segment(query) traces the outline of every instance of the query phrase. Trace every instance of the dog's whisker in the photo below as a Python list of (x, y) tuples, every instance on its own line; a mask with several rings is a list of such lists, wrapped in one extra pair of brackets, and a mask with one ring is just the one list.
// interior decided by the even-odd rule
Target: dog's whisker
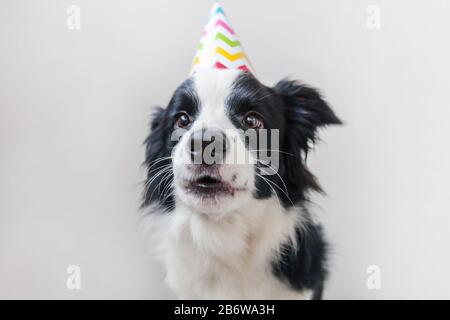
[(173, 189), (172, 191), (168, 192), (166, 196), (162, 199), (162, 202), (164, 202), (171, 197), (175, 196), (175, 193)]
[[(162, 202), (164, 202), (174, 194), (174, 190), (170, 190), (170, 192), (168, 192), (172, 185), (173, 180), (171, 181), (165, 181), (166, 185), (163, 189), (161, 193), (163, 195), (165, 195), (163, 199), (162, 198)], [(170, 180), (171, 178), (170, 174), (165, 180)]]
[(152, 161), (147, 164), (148, 165), (148, 169), (150, 169), (155, 165), (160, 162), (163, 161), (171, 159), (173, 159), (173, 157), (171, 156), (166, 156), (168, 157), (163, 157), (156, 159)]
[(269, 187), (270, 187), (273, 192), (276, 199), (277, 199), (278, 205), (280, 212), (281, 214), (282, 212), (283, 211), (281, 202), (277, 193), (270, 184), (267, 179), (260, 175), (261, 174), (256, 173), (256, 175), (265, 181)]
[[(155, 181), (159, 176), (163, 175), (164, 176), (166, 174), (170, 174), (171, 167), (170, 169), (170, 167), (165, 169), (159, 172), (154, 176), (150, 179), (146, 185), (146, 190), (145, 197), (147, 197), (149, 190), (150, 192), (150, 187), (154, 180)], [(152, 194), (150, 198), (151, 199), (153, 195), (155, 188), (152, 188), (153, 190)]]
[(265, 179), (266, 182), (271, 184), (278, 188), (288, 199), (295, 208), (295, 206), (293, 202), (290, 198), (288, 194), (279, 186), (274, 182), (269, 180), (270, 179), (265, 178), (261, 175), (259, 175), (260, 178)]
[(275, 149), (255, 149), (251, 150), (247, 150), (250, 152), (268, 152), (268, 151), (272, 152), (276, 152), (292, 156), (296, 156), (294, 154), (279, 150)]
[(149, 187), (154, 180), (158, 178), (158, 176), (170, 170), (171, 168), (172, 167), (168, 167), (161, 169), (158, 173), (153, 176), (152, 177), (152, 178), (147, 181), (146, 186), (147, 187)]
[(163, 174), (162, 179), (158, 184), (158, 185), (154, 187), (152, 192), (150, 196), (150, 199), (154, 198), (153, 197), (154, 192), (158, 189), (160, 192), (159, 186), (164, 182), (165, 178), (165, 177), (169, 176), (171, 172), (169, 171), (168, 171)]
[[(285, 194), (286, 196), (295, 208), (295, 205), (288, 194), (288, 189), (286, 184), (284, 180), (281, 176), (277, 171), (275, 168), (274, 168), (269, 164), (263, 162), (259, 160), (256, 160), (259, 162), (270, 167), (273, 171), (279, 178), (283, 184), (285, 190)], [(262, 169), (261, 166), (260, 169)]]
[(172, 166), (172, 164), (166, 164), (168, 165), (164, 165), (160, 167), (152, 169), (153, 170), (148, 171), (148, 174), (152, 173), (152, 172), (168, 168)]

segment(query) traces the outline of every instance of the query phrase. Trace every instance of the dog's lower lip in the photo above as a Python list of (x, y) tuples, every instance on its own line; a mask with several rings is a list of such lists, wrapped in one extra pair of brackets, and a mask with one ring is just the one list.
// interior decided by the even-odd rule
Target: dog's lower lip
[(193, 184), (204, 187), (214, 186), (218, 185), (223, 184), (222, 180), (219, 178), (212, 176), (203, 176), (198, 178), (197, 178), (192, 181)]
[(198, 178), (191, 180), (188, 184), (188, 189), (196, 189), (204, 191), (204, 192), (225, 191), (229, 188), (229, 185), (221, 180), (217, 178), (210, 176), (206, 176)]
[(193, 193), (198, 194), (204, 196), (210, 196), (220, 194), (229, 194), (233, 195), (237, 189), (233, 188), (229, 183), (225, 182), (219, 178), (211, 176), (205, 176), (197, 178), (188, 181), (186, 187), (187, 191)]

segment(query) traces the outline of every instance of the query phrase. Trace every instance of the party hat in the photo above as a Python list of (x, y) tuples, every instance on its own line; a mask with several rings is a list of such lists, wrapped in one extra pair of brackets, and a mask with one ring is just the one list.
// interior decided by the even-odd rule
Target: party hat
[(191, 74), (196, 72), (199, 68), (210, 67), (221, 69), (238, 69), (251, 72), (252, 68), (250, 63), (234, 30), (231, 26), (220, 3), (217, 0), (212, 7), (209, 20), (204, 29), (192, 67)]

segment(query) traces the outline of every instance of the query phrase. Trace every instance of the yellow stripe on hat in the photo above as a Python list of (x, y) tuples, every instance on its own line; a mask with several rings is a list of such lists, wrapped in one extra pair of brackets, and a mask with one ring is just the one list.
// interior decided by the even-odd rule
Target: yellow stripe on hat
[(216, 47), (215, 52), (219, 54), (220, 54), (226, 58), (231, 61), (234, 61), (246, 57), (245, 53), (241, 51), (235, 54), (231, 54), (224, 49), (220, 47)]

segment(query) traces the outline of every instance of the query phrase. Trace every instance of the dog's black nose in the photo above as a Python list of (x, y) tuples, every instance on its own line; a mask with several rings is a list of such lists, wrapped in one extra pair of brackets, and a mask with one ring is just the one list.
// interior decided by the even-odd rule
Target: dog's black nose
[(223, 164), (228, 144), (227, 138), (225, 134), (221, 129), (215, 128), (209, 128), (207, 129), (200, 129), (192, 132), (188, 146), (192, 161), (196, 164), (204, 164), (208, 165), (217, 164)]

